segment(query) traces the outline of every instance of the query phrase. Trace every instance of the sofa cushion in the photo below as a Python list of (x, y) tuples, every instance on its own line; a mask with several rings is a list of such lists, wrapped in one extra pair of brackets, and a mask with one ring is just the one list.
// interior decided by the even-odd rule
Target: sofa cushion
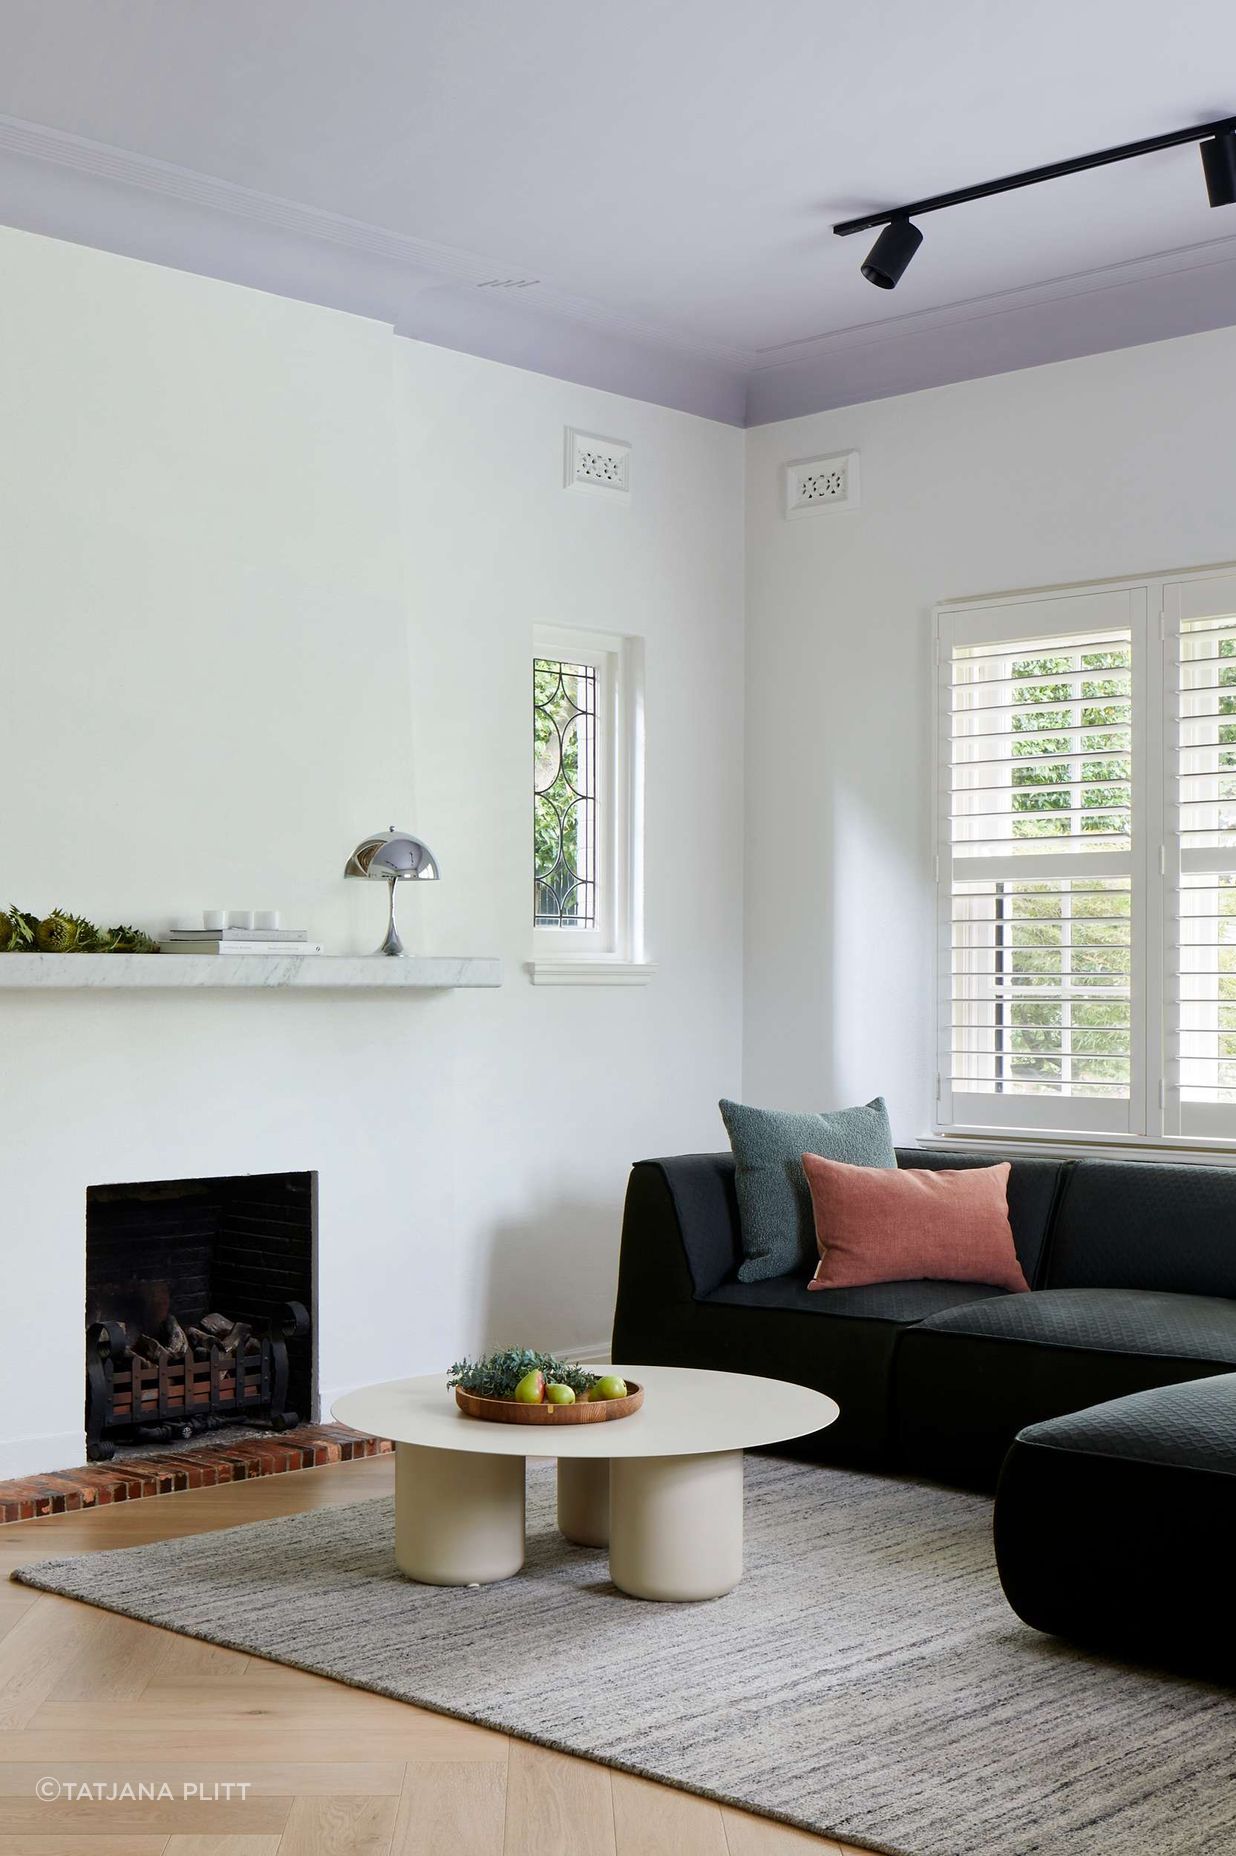
[(917, 1322), (960, 1305), (1006, 1294), (1004, 1290), (987, 1285), (922, 1279), (864, 1285), (842, 1289), (812, 1291), (800, 1276), (792, 1275), (748, 1283), (734, 1281), (723, 1285), (706, 1299), (711, 1303), (741, 1307), (789, 1310), (808, 1314), (884, 1321), (905, 1324)]
[(743, 1280), (753, 1281), (798, 1270), (810, 1275), (817, 1255), (812, 1209), (802, 1164), (802, 1153), (809, 1151), (858, 1165), (891, 1168), (897, 1166), (884, 1100), (877, 1097), (864, 1106), (823, 1114), (765, 1110), (722, 1099), (719, 1106), (734, 1155), (744, 1257), (738, 1273)]
[(1013, 1443), (1000, 1474), (994, 1520), (997, 1563), (1006, 1595), (1017, 1614), (1034, 1627), (1127, 1657), (1162, 1662), (1230, 1682), (1236, 1674), (1236, 1615), (1229, 1601), (1231, 1541), (1236, 1524), (1236, 1373), (1151, 1389), (1023, 1430)]
[(1054, 1289), (1103, 1287), (1236, 1297), (1236, 1168), (1086, 1160), (1071, 1167), (1061, 1195), (1044, 1286)]
[(944, 1479), (992, 1485), (1012, 1438), (1026, 1426), (1136, 1391), (1229, 1371), (1236, 1366), (1236, 1305), (1219, 1298), (1109, 1289), (1047, 1291), (979, 1302), (933, 1315), (901, 1336), (895, 1366), (894, 1397), (901, 1450), (911, 1469)]
[(1160, 1355), (1174, 1359), (1198, 1359), (1236, 1367), (1236, 1305), (1220, 1298), (1113, 1289), (1062, 1289), (943, 1310), (929, 1318), (925, 1324), (932, 1332), (985, 1337), (997, 1341), (1057, 1348), (1080, 1348), (1105, 1352)]
[(1017, 1441), (1051, 1450), (1159, 1464), (1236, 1477), (1236, 1372), (1151, 1389), (1023, 1429)]
[(857, 1168), (807, 1153), (802, 1162), (811, 1194), (820, 1259), (810, 1286), (817, 1291), (920, 1278), (992, 1284), (1015, 1293), (1029, 1289), (1016, 1254), (1008, 1214), (1007, 1189), (1010, 1167), (1007, 1161), (979, 1169)]

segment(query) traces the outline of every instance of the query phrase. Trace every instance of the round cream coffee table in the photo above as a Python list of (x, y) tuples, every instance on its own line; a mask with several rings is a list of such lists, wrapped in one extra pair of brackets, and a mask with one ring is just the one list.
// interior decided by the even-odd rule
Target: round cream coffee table
[(525, 1539), (525, 1467), (528, 1456), (558, 1458), (558, 1526), (575, 1544), (609, 1549), (610, 1577), (623, 1592), (645, 1599), (681, 1601), (715, 1598), (731, 1590), (742, 1576), (744, 1449), (806, 1436), (834, 1422), (840, 1409), (830, 1397), (781, 1380), (693, 1369), (632, 1366), (612, 1369), (646, 1387), (644, 1407), (626, 1419), (590, 1424), (507, 1425), (464, 1417), (441, 1373), (358, 1390), (336, 1400), (332, 1413), (339, 1422), (396, 1441), (395, 1558), (400, 1570), (418, 1582), (440, 1585), (482, 1584), (510, 1577), (523, 1567)]

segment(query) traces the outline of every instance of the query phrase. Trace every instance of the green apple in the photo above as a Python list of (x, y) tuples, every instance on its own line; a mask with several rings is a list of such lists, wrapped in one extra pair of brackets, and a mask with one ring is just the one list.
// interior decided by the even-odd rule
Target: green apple
[(540, 1403), (544, 1401), (546, 1381), (543, 1374), (537, 1369), (526, 1374), (517, 1384), (514, 1391), (514, 1397), (517, 1402), (530, 1403)]
[(575, 1392), (570, 1386), (559, 1383), (552, 1383), (547, 1386), (546, 1396), (549, 1403), (557, 1405), (569, 1405), (574, 1403), (576, 1398)]
[(628, 1392), (626, 1382), (619, 1376), (611, 1374), (600, 1377), (590, 1390), (589, 1395), (591, 1401), (604, 1401), (626, 1397)]

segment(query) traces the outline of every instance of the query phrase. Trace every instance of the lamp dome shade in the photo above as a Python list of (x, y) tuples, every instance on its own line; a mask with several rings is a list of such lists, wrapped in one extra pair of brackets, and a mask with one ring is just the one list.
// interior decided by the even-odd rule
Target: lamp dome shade
[(415, 836), (391, 827), (386, 833), (373, 835), (360, 843), (349, 858), (344, 873), (346, 877), (363, 877), (379, 880), (436, 880), (440, 877), (437, 861), (427, 845)]

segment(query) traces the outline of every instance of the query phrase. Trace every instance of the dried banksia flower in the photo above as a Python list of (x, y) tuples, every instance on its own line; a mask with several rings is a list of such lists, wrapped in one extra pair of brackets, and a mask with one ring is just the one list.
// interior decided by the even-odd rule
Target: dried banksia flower
[(35, 933), (35, 940), (39, 951), (63, 953), (89, 951), (98, 946), (99, 936), (93, 925), (84, 918), (56, 909), (38, 923)]

